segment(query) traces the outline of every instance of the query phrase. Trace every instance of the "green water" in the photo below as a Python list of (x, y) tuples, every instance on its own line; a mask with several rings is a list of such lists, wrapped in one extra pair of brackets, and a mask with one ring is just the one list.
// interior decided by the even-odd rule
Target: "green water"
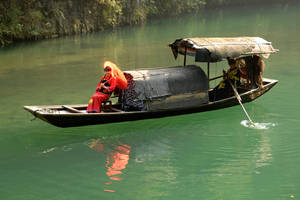
[[(134, 27), (124, 27), (117, 30), (83, 36), (71, 37), (21, 44), (0, 51), (0, 199), (11, 200), (121, 199), (126, 200), (139, 199), (161, 199), (250, 200), (284, 200), (300, 198), (300, 151), (299, 84), (300, 70), (298, 63), (300, 56), (300, 25), (299, 4), (284, 4), (258, 8), (241, 8), (221, 10), (211, 10), (200, 16), (187, 16), (150, 22), (142, 26)], [(216, 111), (158, 119), (64, 129), (55, 127), (40, 120), (29, 121), (34, 117), (22, 109), (23, 105), (69, 104), (86, 103), (93, 93), (102, 72), (102, 63), (107, 59), (114, 61), (124, 70), (175, 65), (181, 65), (183, 60), (174, 61), (168, 43), (173, 42), (175, 38), (194, 36), (259, 36), (273, 42), (274, 47), (280, 49), (279, 53), (271, 56), (266, 62), (265, 77), (278, 79), (279, 83), (269, 92), (255, 101), (244, 105), (255, 122), (276, 124), (266, 130), (249, 129), (239, 124), (246, 118), (239, 106)], [(226, 64), (220, 62), (210, 73), (218, 75)], [(193, 63), (190, 58), (187, 63)]]

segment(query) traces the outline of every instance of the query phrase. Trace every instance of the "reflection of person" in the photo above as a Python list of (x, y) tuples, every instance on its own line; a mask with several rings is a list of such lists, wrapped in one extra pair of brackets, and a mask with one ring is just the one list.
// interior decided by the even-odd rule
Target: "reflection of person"
[(229, 81), (236, 87), (240, 85), (240, 75), (241, 73), (239, 69), (239, 62), (234, 58), (227, 58), (228, 64), (230, 67), (230, 68), (226, 73), (223, 69), (223, 80), (215, 87), (213, 92), (215, 96), (215, 100), (219, 100), (233, 95), (233, 91)]
[(104, 69), (105, 74), (101, 79), (96, 89), (96, 93), (91, 97), (88, 104), (87, 111), (89, 113), (97, 113), (101, 112), (101, 105), (104, 100), (108, 100), (113, 91), (115, 90), (116, 86), (116, 78), (112, 76), (112, 72), (111, 74), (112, 69), (108, 66), (107, 65)]
[(110, 156), (107, 156), (107, 163), (106, 168), (107, 166), (107, 173), (106, 171), (107, 176), (109, 176), (111, 180), (121, 180), (120, 178), (115, 176), (116, 175), (124, 173), (122, 171), (124, 168), (125, 170), (127, 163), (128, 165), (130, 149), (131, 147), (125, 144), (121, 144), (118, 146), (116, 146), (113, 152), (111, 152)]
[[(90, 144), (90, 148), (95, 150), (99, 152), (102, 152), (106, 154), (106, 165), (107, 169), (106, 174), (109, 177), (110, 181), (105, 183), (106, 185), (110, 185), (115, 181), (122, 181), (121, 175), (125, 172), (122, 171), (125, 170), (130, 158), (131, 146), (121, 143), (120, 143), (112, 148), (114, 149), (109, 149), (107, 144), (104, 144), (100, 139), (96, 139)], [(115, 190), (108, 189), (104, 189), (104, 191), (111, 192), (115, 192)]]

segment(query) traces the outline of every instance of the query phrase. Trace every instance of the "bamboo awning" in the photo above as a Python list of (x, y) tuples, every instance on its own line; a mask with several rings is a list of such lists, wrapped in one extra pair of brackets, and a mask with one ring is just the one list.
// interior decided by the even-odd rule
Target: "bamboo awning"
[(266, 58), (268, 58), (270, 54), (275, 53), (279, 51), (278, 49), (274, 49), (271, 43), (259, 37), (214, 37), (210, 38), (186, 38), (176, 39), (173, 43), (169, 44), (176, 60), (178, 54), (187, 55), (195, 57), (195, 62), (218, 62), (223, 60), (229, 57), (232, 58), (237, 58), (254, 55), (261, 55)]

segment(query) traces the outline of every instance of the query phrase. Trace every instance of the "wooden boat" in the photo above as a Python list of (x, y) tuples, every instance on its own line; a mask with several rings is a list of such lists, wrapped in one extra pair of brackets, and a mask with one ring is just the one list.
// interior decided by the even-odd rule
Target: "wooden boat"
[[(184, 59), (184, 66), (149, 69), (123, 72), (129, 81), (127, 89), (123, 90), (116, 98), (118, 99), (116, 103), (111, 103), (111, 101), (105, 101), (103, 105), (103, 112), (99, 113), (86, 113), (87, 104), (78, 105), (24, 106), (24, 109), (28, 111), (38, 118), (59, 127), (69, 127), (120, 122), (179, 115), (221, 109), (240, 104), (235, 96), (231, 96), (218, 100), (214, 100), (213, 90), (209, 88), (209, 81), (216, 78), (209, 79), (209, 73), (210, 63), (222, 61), (228, 57), (233, 57), (238, 58), (260, 54), (266, 57), (270, 54), (279, 51), (272, 47), (271, 43), (259, 38), (242, 37), (240, 38), (200, 38), (178, 39), (173, 43), (169, 45), (171, 47), (175, 57), (179, 54), (194, 56), (196, 62), (207, 62), (207, 74), (199, 66), (193, 65), (186, 65), (186, 59)], [(250, 102), (261, 96), (272, 88), (279, 81), (265, 78), (263, 80), (263, 87), (259, 87), (250, 89), (243, 86), (237, 88), (243, 103)]]

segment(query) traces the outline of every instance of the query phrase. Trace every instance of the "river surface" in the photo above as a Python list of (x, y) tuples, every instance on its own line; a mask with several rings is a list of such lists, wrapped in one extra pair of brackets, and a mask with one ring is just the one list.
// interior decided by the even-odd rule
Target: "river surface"
[[(299, 4), (281, 4), (255, 8), (239, 8), (211, 10), (201, 15), (192, 15), (152, 21), (142, 26), (120, 28), (114, 31), (107, 31), (86, 36), (67, 37), (30, 43), (24, 43), (0, 50), (0, 200), (81, 200), (112, 199), (133, 200), (174, 199), (237, 200), (284, 200), (300, 198), (300, 128), (299, 101), (300, 69), (299, 65), (300, 53), (300, 23)], [(266, 62), (264, 77), (278, 79), (279, 83), (270, 91), (255, 101), (244, 105), (255, 122), (271, 124), (264, 130), (243, 127), (243, 122), (246, 118), (240, 106), (215, 111), (163, 118), (104, 125), (99, 125), (65, 129), (56, 127), (37, 119), (21, 108), (26, 105), (77, 104), (86, 103), (93, 93), (102, 73), (102, 63), (107, 59), (113, 61), (124, 70), (177, 65), (182, 65), (184, 59), (174, 60), (171, 51), (167, 45), (177, 38), (195, 36), (203, 37), (220, 36), (260, 36), (271, 42), (280, 52), (271, 56)], [(219, 63), (211, 68), (211, 74), (215, 75), (220, 74), (223, 68), (228, 68), (226, 63)], [(188, 59), (188, 63), (193, 63), (192, 59)]]

